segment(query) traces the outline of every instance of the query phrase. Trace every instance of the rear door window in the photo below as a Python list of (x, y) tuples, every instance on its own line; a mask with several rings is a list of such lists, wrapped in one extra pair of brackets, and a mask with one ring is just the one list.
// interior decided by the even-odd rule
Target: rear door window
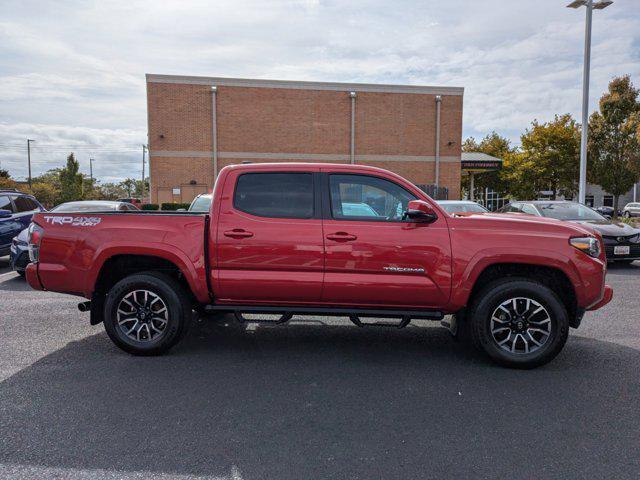
[(17, 212), (25, 212), (32, 211), (38, 209), (37, 204), (31, 199), (27, 197), (19, 196), (13, 198), (14, 203)]
[(14, 211), (14, 209), (11, 200), (8, 196), (0, 196), (0, 210), (8, 210), (12, 212)]
[(234, 195), (234, 207), (239, 210), (259, 217), (306, 219), (314, 217), (314, 198), (313, 173), (264, 173), (244, 173), (238, 178)]

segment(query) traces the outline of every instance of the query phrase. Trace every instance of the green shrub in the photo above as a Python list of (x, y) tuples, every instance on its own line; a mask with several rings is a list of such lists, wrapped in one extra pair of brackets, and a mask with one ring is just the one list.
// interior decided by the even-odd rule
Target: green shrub
[(161, 206), (161, 210), (172, 211), (174, 211), (182, 208), (183, 209), (188, 209), (190, 205), (190, 203), (175, 203), (171, 202), (173, 203), (162, 203)]
[(157, 204), (144, 204), (141, 206), (141, 210), (159, 210), (159, 205)]

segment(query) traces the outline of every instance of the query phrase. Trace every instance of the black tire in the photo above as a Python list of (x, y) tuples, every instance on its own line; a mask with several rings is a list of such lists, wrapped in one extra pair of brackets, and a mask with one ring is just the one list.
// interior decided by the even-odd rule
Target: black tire
[[(491, 282), (477, 294), (465, 317), (465, 334), (474, 345), (498, 364), (512, 368), (529, 369), (543, 365), (555, 358), (565, 345), (569, 330), (569, 319), (564, 305), (557, 295), (548, 287), (540, 283), (524, 278), (512, 277)], [(506, 318), (513, 320), (506, 323), (509, 331), (500, 333), (516, 339), (510, 345), (516, 344), (516, 352), (507, 351), (510, 344), (500, 346), (491, 329), (493, 315), (506, 302), (515, 298), (520, 299), (518, 305), (527, 305), (525, 298), (545, 308), (541, 314), (549, 318), (544, 327), (549, 333), (543, 337), (538, 333), (534, 333), (542, 346), (534, 345), (528, 330), (518, 330), (518, 328), (540, 327), (532, 323), (524, 322), (524, 327), (518, 322), (517, 309), (513, 319), (510, 313)], [(492, 323), (496, 329), (504, 326), (496, 321)], [(525, 350), (525, 337), (527, 345), (526, 351), (522, 352), (517, 350)], [(531, 320), (535, 315), (529, 315)], [(522, 340), (517, 336), (522, 334)]]
[[(180, 284), (170, 276), (155, 272), (145, 272), (131, 275), (116, 283), (107, 294), (104, 307), (104, 323), (107, 334), (118, 347), (131, 354), (149, 356), (163, 354), (176, 344), (187, 332), (192, 316), (192, 310), (188, 295)], [(146, 323), (150, 323), (161, 328), (161, 333), (153, 332), (156, 338), (143, 338), (152, 335), (151, 327), (146, 327), (145, 331), (141, 333), (142, 338), (138, 340), (127, 335), (125, 330), (129, 329), (130, 323), (120, 324), (118, 320), (118, 307), (122, 305), (123, 299), (135, 291), (147, 291), (160, 298), (166, 307), (166, 319), (164, 324), (154, 324), (147, 315)], [(138, 293), (133, 296), (140, 298), (144, 294)], [(137, 322), (136, 316), (131, 322)]]
[(26, 271), (24, 270), (16, 270), (17, 274), (24, 278), (26, 274)]

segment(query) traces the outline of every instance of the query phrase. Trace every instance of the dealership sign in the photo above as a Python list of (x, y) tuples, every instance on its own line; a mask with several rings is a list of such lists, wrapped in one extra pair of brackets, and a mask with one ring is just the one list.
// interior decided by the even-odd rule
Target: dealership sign
[(501, 169), (502, 165), (502, 161), (498, 160), (461, 160), (461, 168), (465, 170), (478, 171), (484, 171), (497, 170)]

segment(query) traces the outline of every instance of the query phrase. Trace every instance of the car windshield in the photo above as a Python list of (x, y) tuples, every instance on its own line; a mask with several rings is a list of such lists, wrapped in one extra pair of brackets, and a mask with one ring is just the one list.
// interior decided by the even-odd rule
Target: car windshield
[(486, 208), (476, 203), (445, 203), (440, 206), (448, 213), (456, 213), (473, 212), (480, 213), (489, 212)]
[(114, 211), (118, 209), (119, 203), (116, 202), (112, 203), (81, 203), (70, 202), (68, 203), (64, 203), (57, 206), (52, 209), (51, 212), (91, 212), (110, 211)]
[(561, 220), (578, 221), (583, 221), (594, 220), (599, 221), (606, 220), (605, 218), (590, 208), (577, 203), (545, 203), (536, 205), (544, 217), (547, 217)]
[(208, 212), (212, 201), (212, 195), (201, 195), (194, 200), (189, 209), (189, 211)]

